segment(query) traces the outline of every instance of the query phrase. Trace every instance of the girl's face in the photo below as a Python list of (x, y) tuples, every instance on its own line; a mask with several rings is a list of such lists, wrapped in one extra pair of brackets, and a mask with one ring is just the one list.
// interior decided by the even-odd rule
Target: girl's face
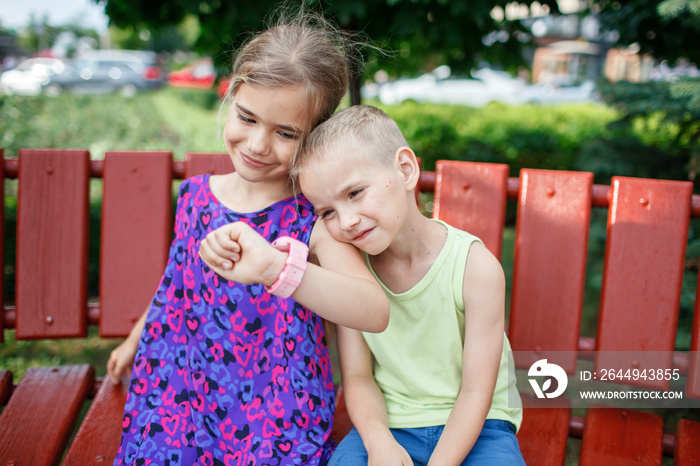
[(273, 88), (254, 86), (242, 83), (233, 96), (223, 134), (224, 141), (237, 173), (243, 178), (251, 182), (287, 180), (290, 162), (301, 138), (306, 134), (311, 123), (308, 112), (303, 111), (306, 107), (302, 86), (288, 86)]

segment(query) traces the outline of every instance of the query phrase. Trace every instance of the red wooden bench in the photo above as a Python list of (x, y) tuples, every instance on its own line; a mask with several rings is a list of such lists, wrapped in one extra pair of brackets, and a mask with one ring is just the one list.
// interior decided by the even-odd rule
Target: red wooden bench
[[(434, 193), (434, 215), (481, 237), (494, 254), (501, 256), (507, 201), (515, 201), (517, 208), (512, 290), (508, 333), (514, 350), (536, 358), (548, 350), (561, 355), (555, 362), (572, 374), (579, 359), (593, 359), (595, 367), (606, 368), (605, 351), (638, 350), (669, 354), (685, 378), (685, 396), (700, 400), (700, 362), (686, 353), (674, 354), (689, 218), (700, 216), (700, 196), (693, 196), (691, 183), (617, 177), (610, 186), (594, 185), (590, 173), (523, 169), (518, 178), (510, 177), (507, 165), (440, 161), (435, 172), (422, 173), (420, 190)], [(53, 339), (86, 336), (88, 325), (98, 326), (102, 337), (125, 336), (152, 296), (166, 260), (172, 226), (173, 182), (196, 174), (231, 170), (228, 155), (188, 154), (186, 161), (174, 161), (168, 152), (108, 152), (103, 161), (91, 161), (85, 150), (21, 150), (18, 159), (4, 159), (0, 167), (0, 179), (19, 179), (17, 223), (16, 303), (6, 304), (0, 316), (0, 330), (14, 327), (17, 339)], [(124, 390), (96, 377), (94, 367), (83, 365), (29, 369), (15, 387), (10, 373), (0, 366), (0, 465), (111, 464), (119, 441)], [(580, 439), (580, 465), (661, 464), (665, 456), (679, 465), (700, 464), (700, 421), (681, 418), (674, 432), (666, 432), (660, 415), (629, 409), (590, 406), (583, 415), (574, 415), (568, 397), (557, 398), (555, 407), (543, 407), (542, 400), (524, 394), (524, 421), (518, 436), (528, 465), (564, 465), (569, 438)], [(608, 208), (607, 243), (596, 339), (581, 336), (581, 322), (591, 208)], [(99, 302), (87, 300), (88, 191), (90, 179), (103, 179)], [(334, 436), (340, 439), (350, 427), (340, 390)], [(691, 349), (700, 351), (700, 312), (696, 308)]]

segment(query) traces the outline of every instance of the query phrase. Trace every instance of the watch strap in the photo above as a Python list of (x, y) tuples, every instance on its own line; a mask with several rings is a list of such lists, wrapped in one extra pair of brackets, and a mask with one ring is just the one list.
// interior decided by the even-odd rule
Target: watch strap
[(269, 293), (282, 298), (287, 298), (291, 296), (298, 287), (307, 268), (307, 263), (309, 248), (305, 243), (288, 236), (282, 236), (273, 241), (272, 246), (281, 251), (289, 252), (283, 268), (277, 279), (271, 286), (265, 288)]

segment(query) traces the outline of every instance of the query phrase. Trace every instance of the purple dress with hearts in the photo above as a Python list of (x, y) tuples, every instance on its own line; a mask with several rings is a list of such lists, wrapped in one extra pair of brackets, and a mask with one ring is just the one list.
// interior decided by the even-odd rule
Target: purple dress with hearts
[(331, 455), (333, 446), (329, 439), (334, 411), (334, 392), (332, 371), (321, 318), (292, 299), (283, 299), (270, 295), (261, 284), (244, 285), (224, 280), (205, 265), (198, 256), (199, 241), (209, 232), (230, 222), (245, 221), (271, 242), (280, 235), (292, 236), (308, 244), (316, 218), (309, 202), (302, 196), (286, 199), (254, 213), (236, 213), (221, 205), (209, 190), (209, 175), (187, 179), (181, 185), (176, 210), (175, 233), (165, 271), (151, 304), (136, 356), (124, 412), (121, 441), (114, 465), (166, 464), (171, 465), (322, 465)]

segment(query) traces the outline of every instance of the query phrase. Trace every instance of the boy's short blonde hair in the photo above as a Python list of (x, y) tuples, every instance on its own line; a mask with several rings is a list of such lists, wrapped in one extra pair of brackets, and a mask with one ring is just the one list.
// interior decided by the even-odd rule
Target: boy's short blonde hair
[(363, 105), (357, 105), (340, 111), (334, 114), (327, 120), (315, 128), (307, 138), (301, 151), (293, 160), (291, 173), (296, 177), (310, 161), (321, 161), (329, 157), (336, 157), (345, 150), (350, 149), (385, 167), (392, 167), (395, 155), (399, 148), (409, 146), (395, 121), (383, 111), (375, 107)]

